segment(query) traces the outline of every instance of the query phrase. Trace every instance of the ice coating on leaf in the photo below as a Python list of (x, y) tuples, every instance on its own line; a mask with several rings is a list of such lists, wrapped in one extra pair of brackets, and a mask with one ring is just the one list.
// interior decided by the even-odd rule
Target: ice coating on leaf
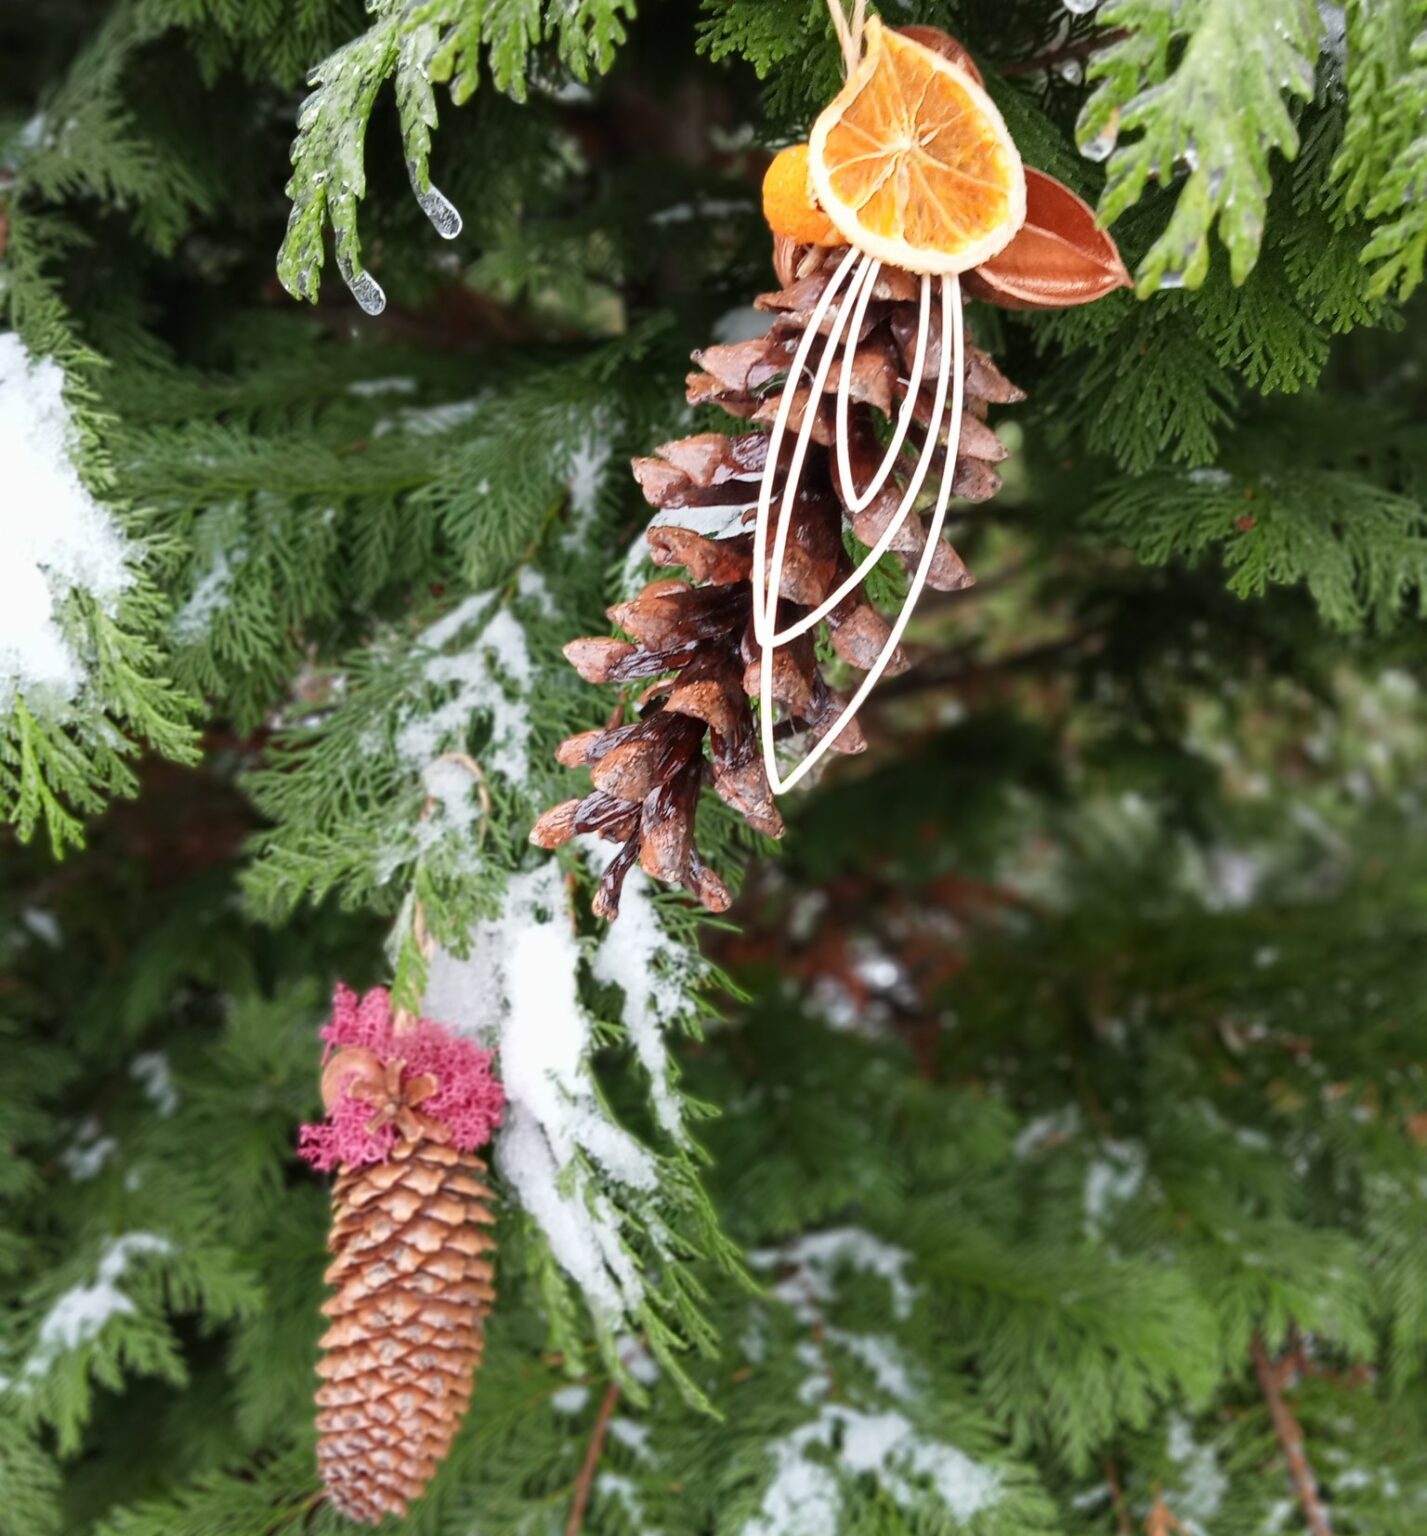
[[(420, 1102), (420, 1113), (449, 1127), (453, 1146), (471, 1152), (487, 1142), (501, 1119), (506, 1097), (502, 1085), (492, 1072), (493, 1054), (428, 1018), (419, 1019), (411, 1029), (397, 1034), (388, 989), (378, 987), (361, 996), (340, 983), (334, 995), (332, 1015), (319, 1034), (326, 1044), (324, 1064), (345, 1047), (371, 1050), (385, 1065), (402, 1062), (401, 1083), (429, 1074), (437, 1080), (436, 1090)], [(301, 1127), (298, 1154), (322, 1172), (341, 1165), (360, 1166), (382, 1161), (390, 1154), (399, 1134), (392, 1123), (373, 1124), (373, 1106), (348, 1083), (325, 1121)]]
[(434, 185), (424, 192), (417, 191), (417, 200), (437, 233), (443, 238), (449, 240), (454, 239), (461, 233), (463, 221), (459, 211)]
[(1118, 144), (1118, 123), (1113, 120), (1092, 137), (1080, 143), (1080, 152), (1085, 158), (1098, 162), (1106, 160)]
[(386, 304), (386, 297), (383, 289), (372, 275), (364, 270), (354, 272), (349, 276), (344, 275), (351, 293), (361, 309), (370, 316), (380, 315), (384, 311)]

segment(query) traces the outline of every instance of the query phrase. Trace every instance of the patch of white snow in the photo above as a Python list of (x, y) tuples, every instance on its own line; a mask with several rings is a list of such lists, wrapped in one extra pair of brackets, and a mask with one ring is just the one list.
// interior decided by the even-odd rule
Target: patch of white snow
[(821, 1536), (837, 1528), (842, 1510), (842, 1491), (832, 1466), (808, 1457), (810, 1448), (829, 1450), (848, 1474), (874, 1474), (885, 1490), (906, 1510), (925, 1503), (924, 1483), (929, 1483), (938, 1500), (958, 1524), (965, 1524), (1000, 1500), (1004, 1476), (998, 1469), (979, 1462), (955, 1446), (923, 1435), (899, 1412), (866, 1413), (841, 1404), (826, 1404), (815, 1419), (774, 1443), (775, 1472), (756, 1515), (742, 1526), (742, 1536)]
[(895, 1317), (903, 1320), (909, 1315), (916, 1292), (905, 1275), (912, 1255), (861, 1229), (849, 1227), (808, 1234), (775, 1247), (752, 1251), (748, 1259), (757, 1269), (790, 1269), (771, 1289), (771, 1294), (791, 1307), (802, 1322), (819, 1322), (821, 1307), (833, 1299), (833, 1279), (841, 1266), (880, 1276), (890, 1287)]
[(72, 1180), (82, 1182), (97, 1176), (119, 1147), (115, 1137), (103, 1135), (98, 1120), (88, 1116), (79, 1126), (74, 1141), (60, 1152), (59, 1158)]
[(168, 1055), (160, 1051), (141, 1053), (134, 1057), (129, 1066), (129, 1075), (140, 1082), (144, 1092), (161, 1117), (171, 1116), (179, 1106), (179, 1096), (173, 1081)]
[(230, 550), (216, 549), (212, 563), (196, 584), (188, 599), (174, 614), (170, 622), (170, 632), (177, 643), (186, 645), (198, 643), (207, 635), (215, 617), (229, 603), (234, 569), (244, 562), (247, 553), (240, 547)]
[(1210, 1524), (1219, 1511), (1229, 1487), (1229, 1479), (1219, 1464), (1213, 1448), (1196, 1442), (1190, 1424), (1179, 1415), (1170, 1417), (1168, 1428), (1167, 1453), (1180, 1469), (1176, 1484), (1166, 1497), (1189, 1536), (1210, 1536)]
[(571, 1384), (556, 1391), (551, 1398), (551, 1406), (554, 1411), (563, 1415), (572, 1416), (581, 1413), (588, 1403), (590, 1393), (588, 1387), (578, 1384)]
[(0, 333), (0, 464), (4, 465), (7, 516), (0, 517), (0, 713), (7, 713), (22, 695), (31, 709), (52, 714), (77, 696), (86, 681), (86, 662), (62, 621), (62, 610), (71, 591), (86, 591), (109, 615), (132, 578), (129, 547), (112, 518), (84, 486), (72, 457), (77, 433), (63, 394), (65, 373), (53, 359), (30, 356), (17, 334)]
[(60, 925), (52, 913), (35, 907), (24, 907), (20, 914), (21, 924), (33, 935), (52, 948), (59, 948), (62, 940)]
[(173, 1251), (170, 1241), (152, 1233), (134, 1232), (109, 1240), (104, 1246), (94, 1283), (77, 1285), (61, 1295), (42, 1319), (33, 1350), (25, 1366), (25, 1376), (41, 1376), (60, 1353), (73, 1350), (95, 1338), (113, 1317), (135, 1313), (133, 1300), (118, 1287), (132, 1258), (145, 1254), (164, 1255)]
[[(524, 629), (519, 620), (489, 592), (473, 595), (423, 633), (419, 644), (433, 653), (422, 670), (426, 683), (454, 690), (439, 706), (424, 714), (409, 709), (399, 723), (395, 741), (400, 757), (425, 775), (442, 753), (463, 742), (473, 717), (480, 714), (490, 721), (490, 741), (483, 753), (483, 766), (521, 783), (528, 769), (528, 750), (531, 725), (526, 695), (535, 675)], [(450, 655), (442, 649), (482, 617), (480, 628), (463, 648)], [(454, 779), (438, 774), (438, 788), (426, 787), (445, 805), (449, 803), (443, 790), (454, 789)], [(457, 812), (458, 825), (468, 825), (475, 813)]]
[[(608, 925), (591, 965), (595, 979), (620, 988), (624, 997), (623, 1020), (636, 1053), (649, 1078), (653, 1104), (660, 1126), (680, 1144), (687, 1140), (678, 1097), (670, 1080), (671, 1065), (663, 1036), (688, 1012), (687, 993), (698, 958), (684, 945), (670, 939), (660, 920), (649, 881), (641, 870), (631, 869), (624, 884), (618, 921)], [(581, 837), (579, 845), (597, 874), (602, 874), (619, 849), (593, 836)]]
[(587, 1158), (618, 1184), (649, 1193), (657, 1186), (657, 1168), (652, 1155), (608, 1116), (597, 1097), (588, 1069), (592, 1023), (577, 997), (581, 950), (573, 931), (560, 864), (553, 860), (511, 877), (501, 916), (474, 925), (466, 960), (438, 950), (431, 961), (423, 1012), (498, 1049), (508, 1104), (496, 1142), (496, 1162), (548, 1239), (552, 1253), (607, 1319), (639, 1304), (643, 1283), (624, 1246), (619, 1213), (591, 1180), (581, 1160)]

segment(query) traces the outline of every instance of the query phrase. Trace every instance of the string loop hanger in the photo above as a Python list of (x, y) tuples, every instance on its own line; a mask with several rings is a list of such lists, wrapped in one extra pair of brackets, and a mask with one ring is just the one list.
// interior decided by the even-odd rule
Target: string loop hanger
[(862, 57), (866, 15), (866, 0), (853, 0), (851, 17), (846, 13), (842, 0), (827, 0), (833, 26), (843, 54), (844, 73), (849, 76), (854, 72)]

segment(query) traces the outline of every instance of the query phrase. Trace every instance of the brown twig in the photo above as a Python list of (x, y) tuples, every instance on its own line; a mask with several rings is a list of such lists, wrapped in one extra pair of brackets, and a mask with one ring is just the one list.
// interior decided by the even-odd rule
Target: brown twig
[(576, 1483), (569, 1517), (565, 1529), (565, 1536), (579, 1536), (614, 1409), (620, 1396), (620, 1388), (617, 1382), (611, 1381), (601, 1402), (581, 1470)]
[[(1316, 1480), (1306, 1454), (1302, 1429), (1283, 1395), (1283, 1387), (1295, 1370), (1291, 1354), (1285, 1362), (1276, 1363), (1270, 1358), (1261, 1337), (1256, 1334), (1252, 1342), (1252, 1355), (1260, 1387), (1269, 1408), (1272, 1423), (1283, 1453), (1292, 1486), (1301, 1506), (1310, 1536), (1332, 1536), (1332, 1527), (1327, 1511), (1320, 1498)], [(1281, 1369), (1286, 1363), (1288, 1371)]]
[(935, 688), (968, 683), (1023, 670), (1033, 670), (1048, 662), (1058, 661), (1080, 648), (1101, 641), (1103, 632), (1097, 627), (1090, 626), (1065, 636), (1017, 650), (991, 660), (980, 662), (969, 659), (972, 653), (970, 646), (930, 654), (903, 675), (884, 681), (880, 690), (880, 700), (905, 696)]
[(1115, 1514), (1119, 1536), (1132, 1536), (1133, 1530), (1132, 1521), (1116, 1466), (1112, 1458), (1106, 1457), (1104, 1461), (1104, 1472), (1111, 1494), (1112, 1504)]
[(1045, 53), (1003, 66), (1001, 73), (1007, 76), (1022, 75), (1053, 67), (1064, 61), (1086, 57), (1129, 36), (1127, 29), (1112, 29), (1065, 43)]

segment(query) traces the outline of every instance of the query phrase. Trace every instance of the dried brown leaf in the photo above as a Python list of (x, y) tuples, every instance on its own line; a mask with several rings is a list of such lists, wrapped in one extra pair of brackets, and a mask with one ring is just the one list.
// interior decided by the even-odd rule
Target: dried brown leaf
[(1042, 309), (1068, 307), (1094, 301), (1132, 283), (1110, 234), (1097, 226), (1093, 209), (1055, 178), (1026, 167), (1027, 215), (1025, 224), (1002, 251), (964, 277), (968, 291), (976, 297), (1008, 309)]

